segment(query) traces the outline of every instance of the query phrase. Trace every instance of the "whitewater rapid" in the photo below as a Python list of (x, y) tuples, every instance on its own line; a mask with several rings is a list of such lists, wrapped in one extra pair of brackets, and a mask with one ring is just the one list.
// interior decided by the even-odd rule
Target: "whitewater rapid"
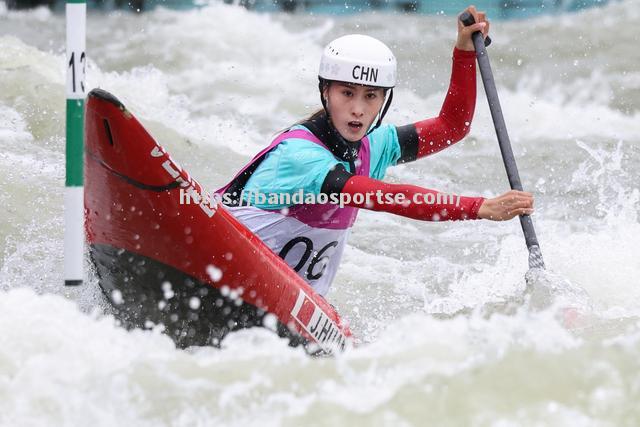
[[(424, 223), (374, 212), (360, 212), (329, 299), (349, 321), (360, 345), (335, 358), (313, 359), (264, 330), (244, 331), (225, 340), (221, 349), (177, 350), (161, 332), (124, 331), (103, 313), (104, 304), (92, 274), (80, 290), (62, 287), (62, 202), (64, 179), (64, 17), (43, 9), (20, 12), (0, 8), (0, 425), (229, 425), (235, 426), (306, 425), (632, 426), (640, 424), (640, 57), (636, 26), (640, 11), (632, 0), (571, 15), (494, 23), (489, 51), (506, 120), (525, 188), (536, 196), (535, 225), (548, 269), (588, 292), (594, 305), (594, 318), (569, 329), (549, 310), (485, 315), (481, 308), (523, 295), (528, 254), (517, 222)], [(455, 27), (451, 17), (371, 14), (342, 17), (256, 14), (237, 7), (214, 3), (197, 10), (176, 12), (160, 8), (143, 14), (89, 13), (87, 37), (87, 85), (114, 92), (190, 174), (208, 189), (216, 189), (279, 131), (318, 108), (317, 63), (324, 43), (347, 32), (364, 32), (388, 42), (399, 60), (399, 83), (387, 121), (401, 125), (438, 114), (448, 82)], [(458, 194), (493, 196), (508, 188), (481, 82), (470, 136), (455, 146), (422, 161), (390, 169), (386, 180), (411, 183)]]

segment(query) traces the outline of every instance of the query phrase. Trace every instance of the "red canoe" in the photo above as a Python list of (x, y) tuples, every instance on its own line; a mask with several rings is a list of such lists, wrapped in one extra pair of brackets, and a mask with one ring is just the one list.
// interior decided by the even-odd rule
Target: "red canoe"
[(115, 315), (128, 327), (150, 327), (154, 324), (162, 324), (166, 333), (181, 347), (196, 345), (217, 345), (228, 332), (245, 327), (267, 326), (290, 339), (292, 344), (314, 344), (327, 352), (343, 347), (351, 334), (334, 309), (269, 248), (220, 205), (203, 200), (200, 204), (181, 204), (180, 193), (204, 194), (200, 185), (175, 163), (119, 100), (104, 90), (95, 89), (88, 94), (85, 121), (85, 213), (87, 238), (91, 261), (95, 267), (100, 286), (112, 303)]

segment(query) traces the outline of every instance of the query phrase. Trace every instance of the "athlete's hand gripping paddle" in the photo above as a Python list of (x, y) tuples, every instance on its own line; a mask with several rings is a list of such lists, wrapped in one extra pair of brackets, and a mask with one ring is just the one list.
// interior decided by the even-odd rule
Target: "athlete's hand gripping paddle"
[[(489, 44), (484, 40), (480, 31), (476, 31), (471, 35), (474, 45), (482, 79), (487, 97), (502, 156), (507, 173), (511, 189), (523, 191), (522, 185), (508, 135), (499, 100), (487, 52), (485, 47)], [(520, 215), (520, 220), (529, 254), (529, 269), (535, 268), (544, 269), (545, 266), (532, 221), (530, 215)], [(471, 12), (465, 11), (458, 17), (465, 26), (470, 26), (476, 22)]]
[[(526, 276), (526, 280), (530, 293), (530, 308), (545, 309), (556, 303), (560, 317), (565, 326), (573, 327), (580, 323), (580, 319), (592, 312), (592, 305), (588, 293), (582, 288), (571, 283), (557, 274), (546, 270), (530, 215), (520, 215), (520, 220), (529, 254), (529, 270)], [(484, 40), (480, 31), (472, 33), (472, 37), (480, 70), (503, 160), (511, 188), (515, 190), (523, 191), (521, 182), (505, 124), (487, 52), (485, 48), (488, 44)], [(466, 26), (472, 25), (475, 21), (472, 15), (467, 11), (460, 15), (461, 22)]]

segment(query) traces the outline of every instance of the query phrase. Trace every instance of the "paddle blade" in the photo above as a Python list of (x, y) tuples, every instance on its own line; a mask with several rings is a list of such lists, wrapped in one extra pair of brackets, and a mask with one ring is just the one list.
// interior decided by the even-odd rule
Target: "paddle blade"
[(545, 266), (539, 245), (533, 245), (529, 247), (529, 254), (528, 263), (530, 269), (545, 269)]
[(571, 328), (577, 326), (580, 319), (586, 318), (593, 313), (593, 304), (591, 298), (585, 289), (550, 271), (542, 268), (532, 268), (527, 272), (525, 277), (527, 288), (526, 292), (529, 298), (529, 308), (534, 311), (540, 311), (555, 307), (557, 314), (564, 325)]

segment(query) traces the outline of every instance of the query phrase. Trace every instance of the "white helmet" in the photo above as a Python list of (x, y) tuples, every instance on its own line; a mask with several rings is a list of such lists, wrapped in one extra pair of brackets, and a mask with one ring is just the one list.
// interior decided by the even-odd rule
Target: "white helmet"
[(341, 37), (329, 43), (325, 48), (322, 55), (318, 75), (320, 79), (346, 82), (384, 88), (393, 88), (396, 83), (396, 60), (390, 49), (382, 42), (372, 37), (358, 34), (353, 34)]

